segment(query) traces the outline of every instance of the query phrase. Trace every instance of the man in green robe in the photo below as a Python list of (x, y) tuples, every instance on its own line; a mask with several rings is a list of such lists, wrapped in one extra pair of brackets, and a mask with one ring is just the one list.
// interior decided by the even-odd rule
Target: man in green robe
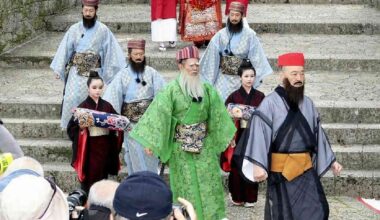
[(219, 166), (219, 156), (233, 137), (235, 130), (232, 120), (228, 114), (224, 105), (216, 90), (209, 84), (201, 82), (199, 74), (199, 50), (193, 46), (188, 46), (177, 52), (177, 61), (181, 74), (161, 90), (155, 98), (130, 135), (145, 148), (147, 154), (154, 153), (162, 162), (170, 164), (170, 185), (173, 192), (173, 199), (180, 197), (185, 198), (193, 204), (197, 213), (198, 220), (218, 220), (226, 218), (224, 197), (224, 193)]

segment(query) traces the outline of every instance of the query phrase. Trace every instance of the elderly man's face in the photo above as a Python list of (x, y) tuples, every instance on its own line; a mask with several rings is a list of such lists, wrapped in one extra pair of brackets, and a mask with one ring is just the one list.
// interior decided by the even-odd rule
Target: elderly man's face
[(229, 15), (230, 22), (233, 24), (237, 24), (241, 21), (242, 17), (242, 13), (238, 11), (230, 10)]
[(145, 50), (141, 49), (132, 49), (130, 55), (131, 59), (136, 63), (140, 63), (144, 61), (145, 57)]
[(188, 74), (192, 76), (196, 76), (199, 72), (199, 59), (195, 58), (190, 58), (185, 60), (180, 64), (180, 68), (183, 68), (186, 72)]
[(94, 6), (88, 6), (84, 5), (82, 9), (82, 13), (83, 15), (86, 19), (90, 19), (94, 18), (94, 17), (96, 14), (96, 10)]
[(303, 66), (286, 66), (282, 68), (282, 80), (285, 78), (287, 78), (290, 84), (295, 87), (301, 87), (303, 86), (305, 81), (304, 68)]

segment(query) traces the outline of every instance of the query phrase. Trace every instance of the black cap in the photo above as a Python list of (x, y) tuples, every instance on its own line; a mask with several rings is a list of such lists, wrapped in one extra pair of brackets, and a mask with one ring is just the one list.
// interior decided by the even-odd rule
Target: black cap
[(114, 208), (117, 214), (131, 220), (155, 220), (167, 217), (172, 212), (172, 193), (170, 189), (163, 179), (158, 174), (148, 171), (143, 171), (141, 172), (137, 172), (127, 177), (118, 187), (116, 191), (113, 203)]

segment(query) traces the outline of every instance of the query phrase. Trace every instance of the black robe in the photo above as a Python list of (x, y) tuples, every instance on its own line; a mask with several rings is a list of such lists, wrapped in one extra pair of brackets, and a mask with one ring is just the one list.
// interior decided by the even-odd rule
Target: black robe
[[(231, 170), (229, 174), (228, 181), (228, 185), (229, 191), (231, 195), (232, 200), (236, 203), (240, 203), (245, 202), (252, 203), (257, 202), (258, 192), (258, 183), (252, 183), (244, 179), (240, 173), (237, 165), (233, 159), (231, 162)], [(264, 93), (261, 92), (252, 88), (248, 95), (245, 89), (241, 86), (239, 89), (230, 94), (225, 102), (226, 107), (230, 103), (238, 104), (242, 104), (257, 107), (265, 97)], [(240, 127), (240, 120), (235, 120), (235, 124), (237, 129), (235, 136), (235, 142), (238, 143), (242, 134), (245, 129)]]
[[(235, 152), (241, 171), (248, 180), (254, 181), (253, 174), (254, 164), (263, 168), (268, 172), (267, 189), (265, 212), (265, 219), (272, 220), (315, 220), (328, 219), (329, 213), (329, 207), (321, 183), (320, 178), (330, 167), (335, 160), (335, 156), (325, 133), (321, 126), (318, 113), (312, 102), (308, 97), (304, 96), (303, 101), (296, 106), (290, 104), (282, 87), (277, 87), (275, 92), (266, 97), (252, 116), (249, 128), (244, 132)], [(305, 152), (310, 153), (312, 159), (313, 167), (291, 181), (286, 180), (280, 173), (270, 171), (271, 161), (271, 153), (300, 153)]]
[[(69, 137), (73, 142), (72, 147), (73, 152), (71, 164), (74, 168), (74, 163), (83, 164), (83, 177), (79, 176), (79, 179), (82, 179), (82, 188), (87, 191), (94, 182), (102, 179), (107, 178), (108, 174), (113, 175), (117, 175), (120, 168), (120, 163), (119, 154), (121, 150), (121, 146), (123, 141), (123, 133), (110, 130), (108, 135), (92, 137), (88, 135), (88, 129), (86, 128), (87, 132), (82, 132), (79, 126), (74, 120), (73, 116), (68, 124), (67, 133)], [(98, 105), (90, 96), (77, 107), (117, 114), (110, 103), (100, 98), (99, 97)], [(85, 150), (86, 154), (83, 161), (77, 157), (77, 153), (81, 150)], [(80, 147), (80, 145), (83, 141), (84, 145)], [(79, 171), (78, 176), (81, 175)]]

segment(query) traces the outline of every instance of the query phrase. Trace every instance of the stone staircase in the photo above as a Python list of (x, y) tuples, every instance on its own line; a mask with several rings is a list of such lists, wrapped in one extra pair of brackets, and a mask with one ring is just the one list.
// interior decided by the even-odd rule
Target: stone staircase
[[(349, 196), (380, 197), (380, 17), (380, 11), (368, 6), (366, 0), (257, 0), (249, 6), (248, 21), (260, 38), (267, 56), (273, 66), (279, 54), (292, 51), (300, 51), (305, 53), (307, 59), (306, 92), (315, 102), (322, 116), (323, 125), (326, 130), (338, 159), (346, 168), (340, 177), (334, 177), (329, 173), (322, 179), (326, 193), (330, 196)], [(58, 183), (64, 190), (69, 191), (78, 186), (73, 170), (69, 165), (71, 154), (70, 144), (65, 133), (59, 128), (59, 112), (63, 86), (61, 81), (55, 80), (49, 65), (65, 30), (80, 19), (80, 7), (47, 19), (47, 32), (30, 41), (0, 55), (0, 116), (21, 145), (25, 153), (41, 161), (48, 173), (56, 176)], [(108, 25), (115, 33), (118, 40), (126, 51), (127, 41), (132, 38), (143, 38), (147, 40), (146, 54), (148, 63), (162, 73), (168, 81), (176, 77), (175, 50), (169, 50), (165, 53), (158, 52), (157, 45), (150, 41), (150, 7), (148, 0), (110, 0), (99, 8), (99, 19)], [(267, 78), (259, 89), (267, 94), (278, 84), (276, 74)], [(340, 219), (346, 215), (339, 212), (331, 218)], [(352, 215), (353, 219), (363, 219), (363, 215)], [(124, 168), (119, 179), (127, 175)], [(178, 48), (190, 43), (179, 42)]]

